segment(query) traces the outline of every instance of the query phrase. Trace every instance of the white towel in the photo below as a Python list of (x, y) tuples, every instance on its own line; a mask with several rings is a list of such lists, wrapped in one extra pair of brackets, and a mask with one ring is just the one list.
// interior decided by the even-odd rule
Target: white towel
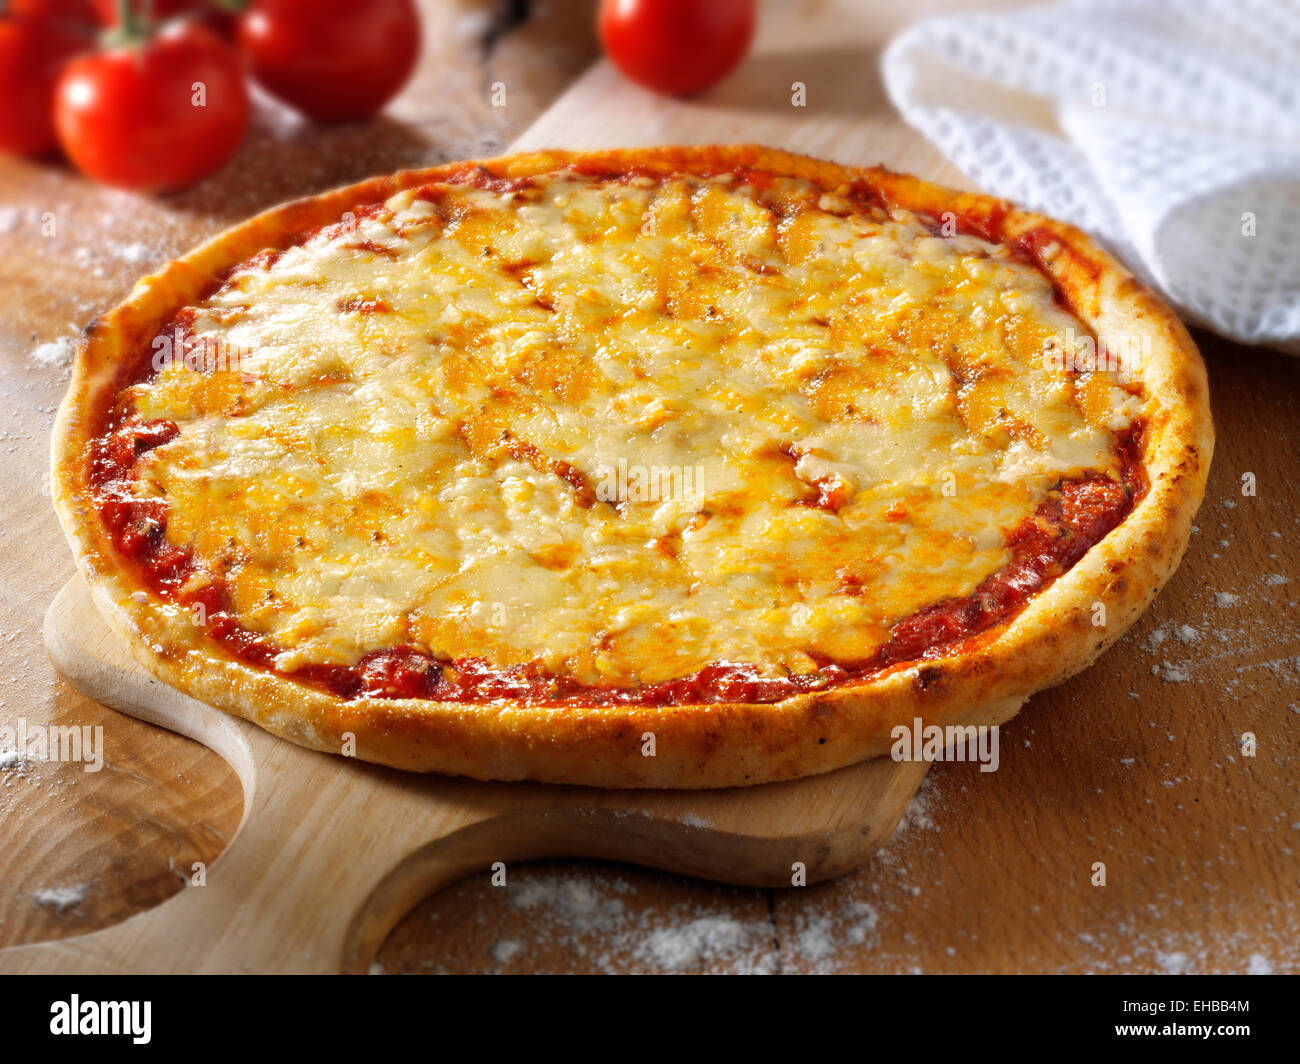
[(899, 110), (983, 190), (1088, 229), (1191, 320), (1238, 341), (1275, 346), (1300, 355), (1300, 0), (1071, 0), (1060, 5), (993, 14), (962, 14), (921, 21), (892, 41), (883, 58), (884, 83)]

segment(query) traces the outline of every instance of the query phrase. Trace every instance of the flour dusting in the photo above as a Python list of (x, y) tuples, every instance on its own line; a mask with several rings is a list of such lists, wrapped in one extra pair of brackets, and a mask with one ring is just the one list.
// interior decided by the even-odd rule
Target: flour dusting
[(37, 907), (50, 910), (60, 915), (80, 905), (86, 898), (90, 884), (85, 883), (76, 885), (40, 889), (32, 893), (33, 902)]
[(41, 344), (31, 351), (31, 360), (43, 368), (63, 368), (70, 364), (75, 354), (76, 342), (72, 337), (63, 337), (57, 340)]

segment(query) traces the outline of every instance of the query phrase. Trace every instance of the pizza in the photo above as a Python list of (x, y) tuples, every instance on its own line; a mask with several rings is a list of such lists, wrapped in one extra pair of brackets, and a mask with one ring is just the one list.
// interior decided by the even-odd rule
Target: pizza
[(884, 170), (847, 167), (759, 147), (710, 147), (518, 155), (399, 173), (288, 204), (242, 223), (139, 283), (125, 302), (87, 327), (55, 431), (53, 487), (60, 518), (99, 608), (145, 666), (168, 684), (298, 743), (411, 770), (616, 787), (718, 787), (823, 773), (889, 751), (895, 726), (1000, 724), (1032, 694), (1086, 667), (1133, 622), (1180, 562), (1204, 488), (1213, 440), (1204, 367), (1182, 324), (1141, 284), (1076, 229), (1008, 205)]

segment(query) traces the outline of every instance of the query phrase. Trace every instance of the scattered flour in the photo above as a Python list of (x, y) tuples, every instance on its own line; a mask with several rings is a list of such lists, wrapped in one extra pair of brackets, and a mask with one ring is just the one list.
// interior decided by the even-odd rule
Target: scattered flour
[[(728, 889), (700, 896), (694, 889), (683, 889), (678, 898), (651, 909), (629, 910), (623, 898), (635, 890), (633, 884), (613, 867), (580, 865), (521, 868), (505, 887), (491, 887), (486, 880), (469, 888), (485, 901), (506, 894), (506, 905), (527, 914), (528, 936), (494, 934), (490, 904), (484, 904), (483, 928), (487, 970), (530, 971), (533, 951), (568, 953), (573, 971), (602, 972), (770, 974), (778, 970), (774, 926), (769, 917), (741, 919), (728, 912)], [(426, 971), (443, 971), (436, 957), (419, 966)], [(754, 899), (760, 892), (733, 888), (738, 895)], [(436, 908), (427, 917), (435, 923), (441, 918)]]
[(600, 896), (593, 884), (582, 879), (572, 878), (555, 882), (539, 879), (533, 879), (519, 887), (511, 896), (512, 905), (527, 909), (546, 907), (562, 917), (567, 924), (577, 931), (599, 930), (624, 912), (622, 900)]
[(1222, 608), (1227, 608), (1236, 606), (1239, 601), (1239, 596), (1235, 594), (1227, 592), (1214, 592), (1216, 605)]
[(874, 937), (879, 920), (879, 914), (875, 908), (864, 902), (855, 902), (849, 908), (849, 915), (856, 920), (848, 929), (846, 933), (846, 940), (853, 945), (860, 945)]
[(1160, 674), (1163, 680), (1167, 683), (1182, 683), (1190, 681), (1191, 677), (1187, 669), (1181, 666), (1165, 661), (1160, 668)]
[(523, 948), (522, 944), (512, 940), (502, 940), (495, 943), (491, 951), (493, 960), (498, 964), (508, 964)]
[(939, 796), (932, 776), (927, 775), (905, 810), (894, 832), (894, 838), (911, 830), (938, 830), (931, 816), (932, 804)]
[(78, 906), (84, 901), (89, 889), (88, 883), (69, 886), (39, 889), (32, 894), (33, 903), (38, 907), (51, 910), (60, 915)]
[(836, 951), (836, 938), (833, 920), (829, 914), (819, 914), (811, 915), (800, 913), (795, 918), (795, 933), (794, 948), (801, 960), (814, 964), (833, 956)]
[(125, 261), (132, 264), (141, 264), (152, 260), (157, 252), (145, 243), (134, 243), (121, 249), (118, 256)]
[(38, 365), (47, 368), (61, 368), (70, 364), (75, 353), (76, 341), (70, 337), (64, 337), (54, 341), (41, 344), (31, 351), (31, 359)]
[(744, 949), (748, 944), (752, 930), (751, 925), (727, 917), (709, 916), (689, 921), (682, 925), (654, 930), (636, 947), (634, 954), (638, 960), (660, 970), (680, 971), (694, 969), (703, 964), (717, 963)]

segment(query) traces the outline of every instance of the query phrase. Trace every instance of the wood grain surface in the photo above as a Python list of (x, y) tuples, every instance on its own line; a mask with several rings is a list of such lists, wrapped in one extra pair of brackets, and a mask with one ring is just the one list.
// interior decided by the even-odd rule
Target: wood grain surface
[[(377, 959), (382, 971), (1300, 971), (1300, 624), (1296, 623), (1300, 362), (1196, 333), (1210, 370), (1218, 443), (1206, 501), (1184, 565), (1141, 623), (1090, 671), (1036, 698), (1004, 729), (999, 771), (981, 775), (973, 764), (936, 764), (902, 829), (870, 865), (829, 885), (777, 891), (735, 890), (612, 864), (562, 862), (521, 868), (505, 891), (473, 878), (423, 903), (395, 928)], [(193, 191), (153, 201), (95, 188), (56, 166), (0, 160), (0, 384), (10, 412), (0, 463), (10, 515), (0, 561), (0, 722), (105, 725), (105, 770), (32, 762), (0, 769), (0, 945), (67, 935), (119, 920), (180, 888), (174, 869), (217, 856), (240, 819), (239, 785), (220, 759), (192, 743), (106, 711), (78, 696), (55, 676), (40, 647), (40, 616), (72, 567), (47, 499), (48, 428), (67, 375), (42, 345), (68, 336), (119, 298), (140, 273), (260, 206), (377, 171), (496, 150), (512, 142), (594, 57), (589, 6), (429, 2), (422, 72), (378, 126), (320, 132), (267, 105), (236, 165)], [(875, 72), (878, 47), (905, 21), (951, 4), (907, 4), (766, 3), (758, 52), (733, 78), (691, 108), (702, 124), (731, 122), (741, 139), (751, 129), (798, 128), (831, 145), (824, 154), (854, 162), (879, 162), (958, 186), (968, 184), (889, 109)], [(654, 140), (657, 109), (631, 89), (623, 143)], [(795, 79), (807, 83), (809, 108), (792, 114), (788, 90)], [(490, 106), (490, 86), (505, 83), (507, 107)], [(609, 92), (627, 92), (610, 71), (595, 72)], [(1106, 886), (1092, 885), (1095, 862), (1106, 864)], [(838, 140), (844, 129), (865, 130), (850, 146)]]

